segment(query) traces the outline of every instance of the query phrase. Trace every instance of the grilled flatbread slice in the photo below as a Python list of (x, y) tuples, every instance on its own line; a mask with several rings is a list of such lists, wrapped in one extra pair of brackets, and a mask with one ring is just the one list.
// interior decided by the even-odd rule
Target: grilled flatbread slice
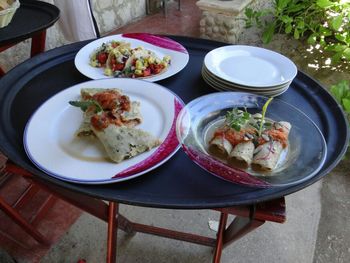
[(161, 141), (149, 133), (143, 130), (134, 128), (130, 128), (125, 126), (117, 126), (110, 124), (106, 129), (98, 130), (91, 125), (93, 132), (103, 145), (108, 155), (111, 160), (117, 163), (135, 156), (150, 150), (155, 147), (160, 145)]

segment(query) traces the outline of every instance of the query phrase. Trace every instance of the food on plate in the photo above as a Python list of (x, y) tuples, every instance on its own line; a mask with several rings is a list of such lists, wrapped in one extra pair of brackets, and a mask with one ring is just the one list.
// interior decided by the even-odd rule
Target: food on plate
[(130, 49), (130, 44), (123, 41), (112, 41), (104, 43), (91, 54), (90, 59), (90, 65), (94, 67), (103, 68), (106, 66), (107, 61), (110, 54), (114, 49), (117, 50), (121, 50), (121, 51)]
[(121, 90), (117, 89), (104, 89), (88, 88), (81, 90), (81, 100), (77, 101), (69, 101), (71, 105), (82, 108), (83, 113), (83, 121), (76, 133), (77, 137), (92, 136), (97, 137), (104, 147), (110, 159), (117, 162), (130, 158), (160, 145), (161, 141), (146, 131), (136, 128), (142, 121), (142, 117), (140, 111), (140, 103), (135, 101), (131, 101), (129, 97), (123, 94)]
[(0, 0), (0, 11), (10, 8), (10, 6), (16, 1), (14, 0)]
[(154, 52), (141, 47), (131, 48), (131, 44), (123, 41), (113, 41), (103, 44), (90, 55), (90, 65), (94, 67), (104, 68), (104, 74), (108, 76), (119, 77), (141, 78), (145, 78), (162, 73), (169, 67), (171, 58), (167, 55), (160, 59)]
[(130, 127), (134, 127), (142, 122), (142, 117), (140, 111), (140, 103), (135, 101), (130, 101), (130, 98), (127, 96), (122, 94), (121, 90), (117, 89), (105, 89), (87, 88), (81, 90), (81, 101), (75, 102), (71, 102), (76, 106), (81, 107), (85, 105), (87, 107), (82, 108), (83, 112), (83, 121), (80, 126), (76, 133), (77, 137), (90, 136), (95, 136), (91, 128), (91, 119), (96, 113), (96, 107), (101, 106), (101, 109), (98, 111), (103, 111), (100, 115), (104, 117), (105, 122), (120, 122), (124, 125)]
[(251, 121), (251, 116), (248, 112), (237, 109), (233, 109), (233, 110), (227, 113), (223, 125), (218, 128), (214, 133), (212, 138), (209, 143), (209, 151), (215, 155), (222, 158), (226, 159), (230, 163), (234, 165), (239, 167), (246, 168), (251, 164), (253, 156), (254, 147), (253, 140), (256, 133), (256, 129)]
[(227, 113), (223, 122), (220, 126), (216, 128), (208, 143), (208, 151), (215, 156), (226, 161), (229, 164), (241, 168), (251, 168), (258, 171), (269, 172), (275, 169), (282, 152), (288, 145), (288, 137), (291, 127), (290, 123), (283, 121), (275, 121), (265, 118), (266, 107), (271, 100), (269, 100), (263, 108), (262, 114), (258, 113), (254, 114), (250, 114), (246, 110), (234, 109)]
[(258, 145), (254, 152), (254, 157), (252, 162), (252, 166), (254, 170), (268, 171), (272, 171), (276, 165), (279, 159), (280, 155), (284, 148), (286, 148), (288, 144), (288, 138), (289, 132), (291, 128), (291, 124), (287, 122), (281, 122), (274, 122), (271, 128), (263, 131), (262, 135), (258, 138)]
[(161, 141), (152, 135), (147, 132), (140, 129), (134, 128), (130, 128), (126, 126), (121, 126), (110, 124), (105, 128), (99, 129), (93, 125), (91, 127), (97, 137), (103, 145), (107, 153), (111, 160), (118, 163), (124, 160), (132, 157), (149, 150), (161, 144)]

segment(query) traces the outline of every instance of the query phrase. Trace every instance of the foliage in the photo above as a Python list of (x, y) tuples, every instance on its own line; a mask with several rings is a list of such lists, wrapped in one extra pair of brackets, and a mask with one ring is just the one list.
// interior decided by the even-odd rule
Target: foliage
[(350, 0), (312, 0), (308, 1), (302, 0), (274, 0), (274, 5), (273, 9), (268, 9), (256, 11), (250, 8), (245, 8), (245, 21), (247, 27), (256, 26), (263, 29), (262, 39), (264, 43), (268, 43), (272, 40), (274, 33), (284, 33), (292, 36), (296, 39), (305, 39), (309, 44), (314, 45), (319, 44), (323, 49), (331, 52), (332, 56), (332, 62), (338, 62), (342, 59), (350, 61)]
[(348, 116), (350, 116), (350, 87), (348, 81), (342, 80), (344, 81), (342, 81), (335, 85), (332, 85), (330, 89), (331, 94), (332, 94), (343, 108), (343, 109)]
[[(348, 81), (343, 80), (336, 84), (331, 86), (330, 91), (331, 93), (339, 103), (342, 107), (347, 117), (350, 122), (350, 86)], [(348, 155), (350, 151), (350, 147), (348, 147)]]
[(231, 111), (227, 112), (226, 117), (226, 121), (228, 125), (229, 126), (237, 131), (240, 131), (243, 126), (249, 121), (251, 115), (246, 111), (242, 111), (235, 108)]

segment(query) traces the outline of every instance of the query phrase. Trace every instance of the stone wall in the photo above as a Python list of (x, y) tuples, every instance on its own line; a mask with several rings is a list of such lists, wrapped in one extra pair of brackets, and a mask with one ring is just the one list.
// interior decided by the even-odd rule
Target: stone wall
[[(102, 36), (120, 27), (125, 25), (134, 20), (145, 16), (146, 12), (146, 0), (92, 0), (92, 5), (94, 16), (98, 25), (100, 32)], [(11, 68), (29, 58), (30, 54), (30, 40), (27, 40), (9, 49), (4, 52), (0, 53), (0, 66), (6, 71), (10, 70)], [(65, 39), (57, 23), (47, 30), (46, 50), (61, 46), (69, 43), (69, 41)], [(52, 4), (53, 4), (53, 0), (41, 0)]]
[(146, 13), (146, 0), (92, 0), (93, 6), (93, 12), (100, 29), (101, 34), (105, 34), (115, 29), (120, 27), (137, 18), (143, 17)]
[[(272, 1), (268, 0), (233, 0), (229, 1), (217, 0), (201, 0), (197, 2), (197, 6), (202, 10), (202, 17), (200, 23), (200, 37), (213, 40), (234, 44), (236, 43), (260, 41), (260, 30), (255, 29), (245, 29), (244, 12), (246, 7), (249, 7), (255, 10), (263, 9), (271, 6)], [(248, 35), (250, 39), (245, 39)]]

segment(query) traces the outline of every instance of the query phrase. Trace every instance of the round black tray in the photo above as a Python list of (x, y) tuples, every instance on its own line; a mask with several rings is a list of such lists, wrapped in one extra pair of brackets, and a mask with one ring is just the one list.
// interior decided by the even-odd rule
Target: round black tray
[[(328, 147), (327, 158), (321, 171), (307, 181), (293, 186), (277, 187), (262, 189), (242, 186), (224, 181), (206, 172), (191, 161), (181, 149), (167, 162), (154, 170), (137, 178), (124, 182), (106, 185), (83, 185), (65, 182), (49, 176), (37, 169), (27, 157), (23, 148), (22, 138), (25, 125), (32, 114), (43, 102), (61, 90), (88, 79), (76, 70), (74, 64), (74, 57), (78, 50), (90, 41), (85, 41), (61, 47), (39, 55), (16, 67), (0, 80), (0, 150), (17, 164), (35, 174), (35, 178), (49, 184), (55, 184), (70, 190), (107, 200), (112, 200), (123, 203), (143, 206), (167, 208), (212, 208), (255, 203), (281, 197), (299, 190), (315, 182), (332, 170), (341, 159), (346, 150), (348, 141), (348, 125), (342, 110), (330, 94), (318, 83), (300, 71), (288, 91), (279, 98), (294, 105), (308, 115), (318, 126), (324, 135)], [(207, 52), (225, 44), (212, 41), (183, 37), (170, 37), (181, 43), (189, 50), (190, 60), (186, 68), (179, 73), (169, 78), (158, 82), (179, 95), (186, 103), (199, 96), (216, 91), (210, 87), (202, 80), (200, 72), (204, 57)]]
[(33, 36), (34, 34), (52, 26), (59, 18), (60, 10), (55, 6), (51, 4), (45, 2), (39, 1), (30, 1), (20, 1), (20, 6), (16, 12), (9, 25), (0, 29), (0, 44), (1, 46), (13, 43), (19, 42)]

